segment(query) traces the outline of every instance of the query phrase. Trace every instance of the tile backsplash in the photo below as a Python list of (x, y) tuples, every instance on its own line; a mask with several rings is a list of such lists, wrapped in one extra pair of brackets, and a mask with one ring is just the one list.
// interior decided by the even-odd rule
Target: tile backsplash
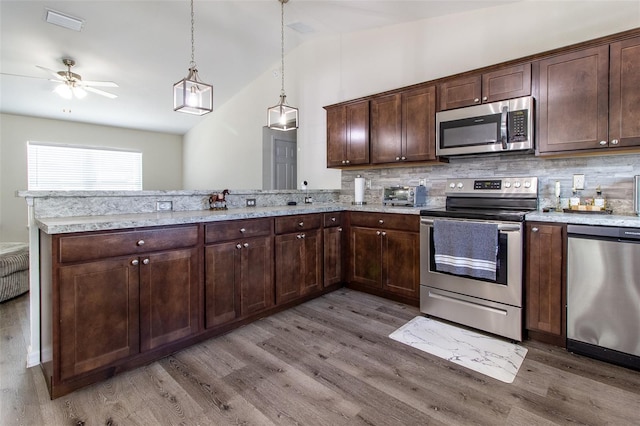
[(365, 202), (372, 204), (382, 204), (383, 187), (393, 185), (418, 185), (421, 179), (425, 180), (428, 196), (428, 207), (442, 206), (445, 201), (445, 186), (447, 178), (478, 178), (528, 176), (537, 176), (539, 181), (539, 207), (555, 206), (555, 182), (560, 180), (562, 200), (571, 197), (571, 190), (574, 174), (585, 174), (585, 189), (577, 193), (583, 198), (593, 198), (596, 193), (596, 187), (600, 186), (608, 204), (615, 214), (633, 214), (633, 175), (640, 175), (640, 154), (634, 154), (545, 159), (531, 154), (509, 154), (505, 155), (459, 158), (452, 158), (449, 163), (411, 167), (396, 167), (342, 171), (341, 202), (353, 202), (355, 176), (360, 175), (371, 182), (371, 189), (365, 189)]

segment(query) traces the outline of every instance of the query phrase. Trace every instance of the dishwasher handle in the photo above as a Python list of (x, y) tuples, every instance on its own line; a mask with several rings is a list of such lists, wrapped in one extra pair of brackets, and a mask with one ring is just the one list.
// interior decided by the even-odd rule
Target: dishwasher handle
[(567, 226), (567, 233), (569, 238), (573, 237), (584, 238), (606, 238), (618, 240), (622, 242), (640, 242), (640, 228), (614, 227), (601, 226), (583, 225), (570, 225)]

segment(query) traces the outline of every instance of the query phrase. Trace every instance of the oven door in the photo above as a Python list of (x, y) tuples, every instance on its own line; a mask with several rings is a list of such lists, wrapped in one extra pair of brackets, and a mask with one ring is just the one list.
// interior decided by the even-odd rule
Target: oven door
[(420, 257), (420, 279), (421, 285), (517, 307), (522, 307), (523, 254), (522, 223), (518, 222), (498, 222), (482, 221), (498, 224), (499, 234), (498, 263), (497, 261), (496, 281), (492, 281), (441, 272), (437, 272), (434, 257), (433, 224), (433, 218), (421, 218)]

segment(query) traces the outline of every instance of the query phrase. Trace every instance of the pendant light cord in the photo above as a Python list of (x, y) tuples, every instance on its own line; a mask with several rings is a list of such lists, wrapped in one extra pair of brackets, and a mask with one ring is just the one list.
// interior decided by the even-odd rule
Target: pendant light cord
[(285, 72), (284, 61), (284, 8), (285, 0), (279, 0), (281, 3), (281, 96), (285, 96), (284, 81), (285, 77), (284, 76)]
[(190, 1), (191, 9), (191, 57), (190, 68), (195, 69), (196, 65), (195, 60), (195, 51), (194, 30), (194, 5), (193, 0)]

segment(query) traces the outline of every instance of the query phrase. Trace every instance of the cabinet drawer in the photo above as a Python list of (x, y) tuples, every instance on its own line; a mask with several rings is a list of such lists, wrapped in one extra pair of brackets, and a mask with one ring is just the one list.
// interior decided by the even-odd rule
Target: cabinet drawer
[(186, 247), (197, 245), (198, 241), (198, 225), (129, 231), (99, 233), (67, 236), (59, 237), (59, 261), (63, 263), (97, 259)]
[(341, 212), (333, 212), (329, 213), (324, 213), (323, 216), (323, 223), (325, 228), (330, 227), (341, 226), (343, 223), (343, 213)]
[(363, 212), (351, 212), (351, 225), (382, 229), (392, 229), (419, 232), (420, 217), (417, 215), (386, 213)]
[(205, 225), (205, 243), (211, 243), (225, 241), (240, 238), (245, 238), (261, 236), (268, 236), (272, 234), (273, 226), (273, 220), (270, 218), (263, 218), (265, 219), (243, 220), (227, 221)]
[(276, 234), (280, 234), (289, 233), (313, 229), (319, 228), (321, 225), (321, 214), (307, 214), (305, 215), (283, 216), (275, 218), (275, 230)]

